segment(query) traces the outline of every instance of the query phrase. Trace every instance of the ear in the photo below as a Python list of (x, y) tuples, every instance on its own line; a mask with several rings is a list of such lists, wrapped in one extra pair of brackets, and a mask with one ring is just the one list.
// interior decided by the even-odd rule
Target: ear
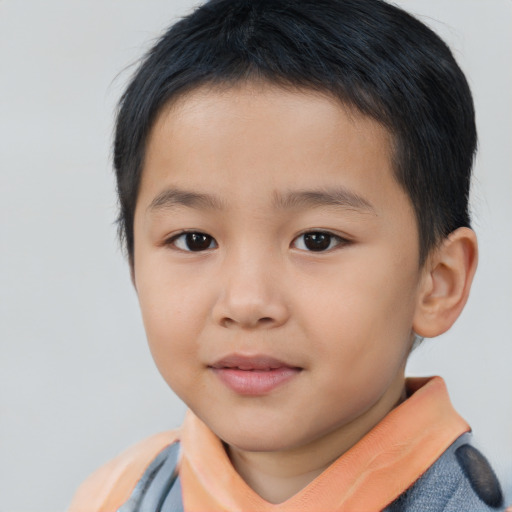
[(413, 331), (421, 337), (435, 337), (447, 331), (459, 316), (467, 301), (478, 260), (478, 247), (475, 232), (469, 228), (463, 227), (452, 232), (440, 246), (433, 250), (424, 266), (413, 323)]

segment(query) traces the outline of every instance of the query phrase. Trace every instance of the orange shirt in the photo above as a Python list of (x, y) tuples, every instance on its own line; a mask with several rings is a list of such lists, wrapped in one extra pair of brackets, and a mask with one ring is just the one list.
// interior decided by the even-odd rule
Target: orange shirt
[(189, 411), (180, 431), (156, 436), (136, 446), (101, 469), (81, 486), (68, 512), (113, 512), (126, 501), (151, 460), (164, 448), (178, 438), (181, 443), (179, 470), (185, 512), (211, 512), (215, 511), (236, 512), (316, 512), (320, 511), (341, 512), (379, 511), (391, 503), (420, 477), (460, 435), (469, 430), (469, 426), (453, 409), (443, 380), (439, 377), (407, 379), (407, 389), (410, 397), (392, 411), (357, 443), (341, 456), (307, 486), (291, 498), (280, 504), (271, 504), (260, 497), (245, 483), (232, 466), (221, 442), (210, 429)]

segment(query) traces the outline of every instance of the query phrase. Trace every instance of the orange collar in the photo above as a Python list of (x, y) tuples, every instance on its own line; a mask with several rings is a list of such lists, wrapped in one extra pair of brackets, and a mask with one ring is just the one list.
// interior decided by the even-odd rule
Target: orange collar
[(291, 498), (280, 504), (272, 504), (261, 498), (245, 483), (232, 466), (220, 440), (193, 413), (189, 412), (181, 429), (182, 457), (180, 465), (180, 474), (185, 512), (209, 512), (214, 511), (243, 512), (343, 512), (378, 511), (383, 509), (416, 481), (460, 435), (469, 430), (469, 426), (452, 407), (443, 379), (439, 377), (427, 378), (408, 378), (406, 382), (409, 398), (393, 410), (357, 443), (340, 457), (307, 486)]

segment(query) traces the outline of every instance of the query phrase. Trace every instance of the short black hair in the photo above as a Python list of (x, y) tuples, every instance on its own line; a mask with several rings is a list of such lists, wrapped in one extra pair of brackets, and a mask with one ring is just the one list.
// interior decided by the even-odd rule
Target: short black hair
[(169, 28), (145, 56), (120, 101), (115, 132), (114, 159), (120, 207), (119, 230), (132, 264), (134, 244), (133, 222), (147, 139), (156, 117), (164, 105), (189, 91), (207, 84), (229, 86), (252, 80), (263, 81), (285, 87), (314, 90), (330, 94), (349, 106), (374, 119), (388, 129), (393, 138), (393, 165), (396, 179), (410, 197), (418, 223), (420, 259), (423, 263), (431, 249), (457, 228), (470, 225), (468, 206), (471, 172), (477, 140), (472, 96), (466, 79), (446, 44), (430, 29), (410, 14), (381, 0), (210, 0)]

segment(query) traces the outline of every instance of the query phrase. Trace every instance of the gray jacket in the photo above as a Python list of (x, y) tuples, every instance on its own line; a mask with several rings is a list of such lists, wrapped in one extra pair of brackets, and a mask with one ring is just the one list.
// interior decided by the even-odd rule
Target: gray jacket
[[(383, 512), (495, 512), (504, 508), (501, 487), (493, 471), (484, 456), (470, 444), (470, 434), (462, 434), (415, 483), (386, 508)], [(179, 443), (174, 443), (161, 452), (148, 467), (128, 500), (117, 512), (183, 512), (180, 481), (177, 469)]]

